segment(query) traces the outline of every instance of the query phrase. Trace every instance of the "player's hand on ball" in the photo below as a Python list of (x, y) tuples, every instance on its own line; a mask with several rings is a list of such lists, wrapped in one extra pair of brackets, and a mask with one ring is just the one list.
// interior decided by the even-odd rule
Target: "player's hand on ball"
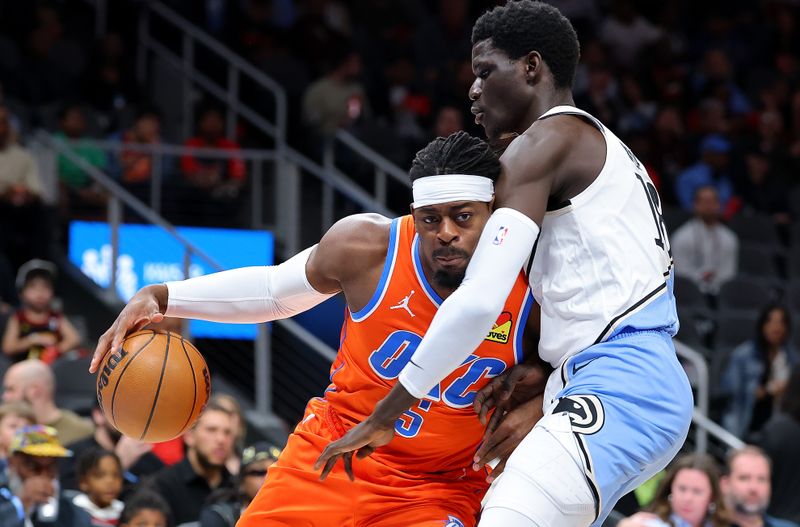
[(523, 364), (517, 365), (500, 375), (494, 378), (483, 388), (477, 393), (473, 403), (474, 408), (482, 424), (487, 424), (487, 415), (492, 408), (498, 408), (498, 410), (509, 410), (527, 402), (543, 393), (547, 378), (546, 374), (540, 365)]
[(387, 426), (379, 424), (373, 419), (368, 418), (350, 430), (341, 438), (328, 444), (315, 463), (314, 470), (322, 469), (319, 480), (324, 480), (335, 466), (339, 458), (343, 459), (345, 471), (352, 482), (355, 478), (353, 473), (352, 464), (353, 453), (357, 451), (357, 458), (362, 459), (372, 454), (376, 449), (389, 443), (394, 436), (394, 424)]
[(164, 318), (163, 311), (165, 312), (168, 292), (165, 285), (160, 284), (145, 287), (139, 290), (130, 300), (120, 313), (110, 328), (100, 337), (90, 365), (89, 373), (94, 373), (107, 353), (114, 352), (119, 349), (125, 336), (141, 329), (148, 324), (161, 322)]
[(508, 458), (542, 416), (543, 396), (540, 395), (506, 413), (499, 409), (493, 414), (485, 433), (484, 439), (473, 460), (473, 470), (477, 471), (493, 459), (501, 459), (500, 463), (493, 469), (486, 481), (490, 483), (502, 473)]

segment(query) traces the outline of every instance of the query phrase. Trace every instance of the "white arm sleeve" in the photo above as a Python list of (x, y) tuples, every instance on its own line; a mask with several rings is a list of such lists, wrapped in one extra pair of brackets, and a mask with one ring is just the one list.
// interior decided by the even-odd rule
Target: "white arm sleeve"
[(422, 398), (439, 382), (459, 366), (482, 342), (501, 312), (519, 273), (530, 256), (539, 233), (539, 227), (528, 217), (514, 209), (500, 208), (495, 211), (487, 222), (460, 286), (442, 303), (421, 343), (399, 376), (399, 382), (415, 397)]
[(246, 267), (179, 281), (167, 282), (168, 300), (165, 316), (198, 319), (220, 322), (256, 323), (291, 317), (321, 303), (337, 293), (321, 293), (314, 289), (308, 281), (305, 268), (314, 246), (305, 250), (283, 263), (276, 266)]

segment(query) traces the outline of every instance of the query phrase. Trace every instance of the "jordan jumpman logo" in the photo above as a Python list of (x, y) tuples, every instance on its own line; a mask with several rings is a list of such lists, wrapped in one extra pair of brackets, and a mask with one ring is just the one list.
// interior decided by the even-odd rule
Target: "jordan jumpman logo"
[(407, 311), (411, 317), (415, 317), (414, 313), (411, 310), (408, 305), (411, 297), (416, 292), (413, 290), (411, 290), (410, 294), (397, 303), (398, 304), (390, 307), (391, 310), (398, 309), (403, 309)]

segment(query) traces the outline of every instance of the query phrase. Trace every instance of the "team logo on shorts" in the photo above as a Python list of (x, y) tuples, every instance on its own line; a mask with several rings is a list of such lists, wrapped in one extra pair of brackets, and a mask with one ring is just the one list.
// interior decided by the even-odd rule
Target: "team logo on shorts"
[(502, 344), (506, 344), (509, 340), (511, 333), (513, 323), (513, 319), (510, 312), (502, 312), (496, 321), (485, 340)]
[(509, 229), (508, 227), (501, 226), (498, 231), (492, 243), (495, 245), (501, 245), (506, 237), (508, 233)]
[(604, 426), (604, 411), (602, 403), (598, 397), (593, 395), (571, 395), (560, 398), (555, 408), (552, 413), (568, 412), (575, 433), (589, 435), (597, 432)]
[(464, 527), (464, 525), (462, 521), (456, 517), (448, 514), (448, 518), (445, 522), (444, 527)]

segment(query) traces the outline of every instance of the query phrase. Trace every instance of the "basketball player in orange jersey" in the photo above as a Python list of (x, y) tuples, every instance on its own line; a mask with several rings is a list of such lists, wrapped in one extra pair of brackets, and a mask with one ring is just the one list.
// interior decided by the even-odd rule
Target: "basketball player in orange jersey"
[[(394, 442), (365, 459), (347, 459), (346, 468), (336, 467), (323, 482), (313, 466), (324, 447), (368, 416), (375, 403), (388, 394), (402, 368), (413, 361), (413, 355), (440, 303), (458, 287), (491, 210), (495, 181), (501, 172), (498, 159), (485, 142), (461, 132), (436, 140), (418, 153), (409, 172), (415, 189), (411, 215), (392, 220), (375, 214), (352, 215), (336, 223), (316, 245), (277, 267), (245, 268), (142, 289), (132, 300), (100, 340), (92, 365), (93, 370), (109, 348), (118, 349), (125, 334), (165, 315), (222, 321), (253, 322), (292, 316), (343, 290), (348, 306), (339, 353), (331, 369), (331, 383), (322, 397), (312, 399), (277, 463), (271, 467), (266, 482), (238, 523), (240, 527), (282, 526), (459, 527), (473, 526), (487, 487), (486, 472), (472, 470), (472, 460), (484, 436), (484, 428), (472, 407), (477, 390), (523, 359), (522, 336), (534, 302), (523, 274), (519, 273), (501, 315), (480, 346), (460, 366), (396, 421)], [(529, 431), (541, 410), (541, 397), (517, 408)]]

